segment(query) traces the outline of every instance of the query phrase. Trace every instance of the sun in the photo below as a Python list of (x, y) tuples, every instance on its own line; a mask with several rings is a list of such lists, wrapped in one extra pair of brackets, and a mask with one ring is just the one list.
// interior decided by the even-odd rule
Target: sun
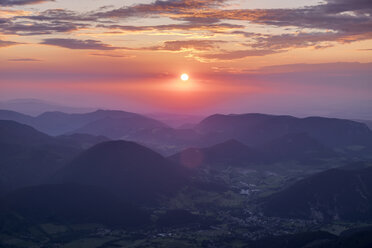
[(179, 92), (186, 92), (195, 91), (198, 89), (198, 85), (196, 80), (191, 78), (188, 73), (182, 73), (178, 79), (176, 80), (171, 80), (170, 88)]
[(180, 78), (181, 78), (182, 81), (188, 81), (189, 79), (189, 75), (185, 73), (183, 73)]

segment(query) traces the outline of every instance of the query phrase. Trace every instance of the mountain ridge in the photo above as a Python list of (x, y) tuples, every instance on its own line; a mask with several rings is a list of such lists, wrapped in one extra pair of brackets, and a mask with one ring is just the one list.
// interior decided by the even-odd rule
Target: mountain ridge
[[(297, 182), (285, 189), (267, 198), (263, 203), (263, 208), (264, 212), (270, 215), (293, 218), (303, 218), (305, 219), (312, 218), (324, 221), (329, 220), (366, 221), (372, 219), (372, 167), (360, 168), (351, 170), (351, 168), (346, 169), (340, 168), (327, 170), (308, 177)], [(290, 200), (295, 198), (296, 201)]]
[(173, 192), (182, 186), (186, 179), (186, 172), (182, 169), (174, 165), (159, 154), (145, 147), (130, 141), (108, 141), (96, 145), (80, 154), (68, 165), (58, 171), (52, 180), (57, 183), (78, 183), (88, 185), (93, 185), (105, 188), (121, 198), (134, 201), (151, 200), (159, 194), (168, 194)]

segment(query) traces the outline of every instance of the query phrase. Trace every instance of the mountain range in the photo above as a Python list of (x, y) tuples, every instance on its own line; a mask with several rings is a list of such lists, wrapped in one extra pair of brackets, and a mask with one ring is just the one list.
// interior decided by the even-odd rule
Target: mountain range
[(288, 134), (259, 146), (253, 148), (246, 145), (241, 142), (234, 139), (230, 140), (211, 146), (203, 148), (188, 148), (169, 157), (169, 159), (177, 163), (186, 167), (193, 168), (204, 165), (215, 166), (224, 166), (258, 168), (264, 164), (283, 162), (299, 162), (303, 164), (309, 164), (320, 163), (329, 159), (336, 158), (342, 155), (325, 146), (305, 133)]
[[(90, 223), (125, 230), (125, 235), (164, 237), (175, 233), (201, 235), (204, 231), (234, 233), (250, 247), (335, 247), (342, 243), (348, 247), (364, 247), (351, 245), (358, 239), (368, 243), (370, 230), (337, 236), (324, 232), (310, 232), (260, 239), (263, 229), (270, 233), (281, 227), (287, 230), (298, 224), (310, 223), (349, 222), (355, 223), (372, 221), (372, 168), (369, 163), (353, 163), (343, 166), (348, 161), (371, 159), (371, 130), (364, 124), (348, 120), (314, 117), (301, 119), (289, 116), (275, 116), (259, 114), (231, 115), (213, 115), (186, 129), (172, 128), (161, 122), (135, 113), (101, 110), (84, 114), (69, 114), (58, 112), (48, 112), (35, 117), (5, 110), (0, 112), (0, 234), (16, 234), (23, 239), (33, 230), (30, 226), (55, 225), (71, 226)], [(217, 243), (201, 242), (205, 248), (209, 244), (231, 244), (230, 235), (219, 237)], [(258, 239), (246, 241), (253, 232)], [(65, 238), (64, 233), (56, 242)], [(85, 235), (82, 231), (75, 235)]]
[(5, 109), (22, 113), (27, 115), (36, 116), (41, 114), (45, 112), (49, 112), (56, 111), (70, 113), (82, 113), (92, 111), (95, 109), (93, 108), (86, 108), (78, 107), (66, 106), (56, 103), (42, 100), (38, 99), (28, 98), (30, 99), (14, 99), (0, 102), (0, 109)]
[(101, 110), (84, 114), (68, 114), (60, 112), (49, 112), (33, 117), (6, 110), (0, 110), (0, 119), (16, 121), (31, 126), (40, 131), (50, 135), (70, 135), (76, 133), (107, 137), (111, 139), (122, 139), (134, 141), (147, 146), (167, 156), (191, 147), (208, 147), (234, 139), (256, 150), (268, 149), (267, 145), (271, 142), (271, 146), (275, 146), (275, 142), (284, 143), (291, 140), (294, 149), (298, 141), (300, 147), (307, 144), (313, 147), (306, 150), (307, 156), (315, 152), (311, 150), (317, 146), (315, 154), (324, 157), (332, 156), (332, 151), (336, 151), (345, 155), (366, 154), (372, 150), (372, 132), (364, 123), (348, 120), (317, 117), (299, 118), (288, 116), (279, 116), (259, 114), (224, 115), (211, 115), (189, 129), (182, 129), (172, 128), (163, 123), (145, 116), (133, 113), (121, 111)]
[(71, 114), (60, 112), (46, 112), (35, 117), (30, 116), (7, 110), (0, 110), (0, 119), (5, 120), (11, 120), (31, 126), (40, 131), (50, 135), (58, 135), (78, 133), (100, 135), (117, 139), (139, 130), (144, 129), (149, 129), (161, 127), (166, 127), (166, 125), (158, 121), (138, 114), (123, 111), (103, 110), (98, 110), (93, 112), (81, 114)]
[(306, 133), (290, 133), (281, 137), (268, 142), (262, 145), (257, 148), (264, 156), (264, 161), (269, 162), (297, 161), (304, 163), (317, 162), (322, 159), (327, 159), (334, 158), (340, 156), (334, 150), (324, 145), (320, 142)]
[(263, 208), (266, 214), (270, 215), (290, 218), (317, 219), (322, 221), (326, 220), (365, 221), (372, 220), (372, 167), (366, 167), (359, 164), (353, 164), (346, 167), (328, 170), (306, 178), (295, 183), (282, 191), (268, 197), (263, 204)]
[(357, 144), (364, 145), (371, 145), (372, 132), (365, 124), (353, 121), (340, 119), (318, 117), (298, 118), (291, 116), (279, 116), (259, 114), (243, 114), (239, 115), (213, 115), (200, 122), (194, 129), (205, 134), (210, 133), (211, 139), (218, 140), (224, 140), (228, 138), (233, 138), (252, 146), (257, 146), (292, 133), (305, 133), (327, 146), (334, 148), (346, 147)]

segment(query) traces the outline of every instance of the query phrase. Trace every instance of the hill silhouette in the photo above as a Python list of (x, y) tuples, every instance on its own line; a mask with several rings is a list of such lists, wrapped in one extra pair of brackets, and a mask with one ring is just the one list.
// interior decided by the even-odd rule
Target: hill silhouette
[(290, 133), (292, 134), (287, 134), (282, 137), (275, 139), (260, 146), (258, 148), (265, 156), (265, 160), (269, 162), (274, 162), (296, 160), (296, 161), (305, 162), (317, 161), (319, 159), (323, 159), (337, 157), (338, 155), (336, 152), (322, 144), (318, 141), (311, 137), (306, 133)]
[(332, 169), (314, 175), (299, 181), (286, 189), (267, 198), (263, 205), (263, 209), (267, 214), (277, 216), (295, 218), (302, 218), (306, 219), (311, 218), (322, 220), (333, 220), (366, 221), (372, 219), (372, 167), (352, 170), (347, 167), (347, 169)]
[(133, 142), (121, 141), (109, 141), (97, 145), (83, 152), (68, 165), (56, 174), (55, 178), (58, 182), (69, 183), (78, 183), (86, 185), (93, 185), (105, 188), (124, 199), (129, 199), (133, 201), (154, 199), (157, 195), (173, 193), (185, 183), (186, 176), (185, 171), (171, 163), (163, 157), (155, 152), (147, 148)]
[(0, 120), (0, 179), (2, 191), (6, 191), (20, 187), (40, 183), (48, 177), (52, 175), (70, 159), (78, 153), (79, 149), (61, 143), (56, 139), (40, 132), (29, 126), (12, 121), (8, 121)]
[(204, 134), (210, 133), (210, 142), (222, 141), (233, 138), (252, 146), (259, 146), (290, 133), (305, 133), (328, 147), (342, 147), (356, 145), (370, 146), (372, 141), (372, 132), (365, 124), (353, 121), (340, 119), (316, 117), (300, 118), (289, 116), (279, 116), (259, 114), (243, 114), (239, 115), (213, 115), (205, 119), (194, 128)]
[[(166, 125), (156, 120), (143, 116), (139, 114), (122, 111), (108, 110), (98, 110), (93, 112), (80, 114), (80, 113), (71, 114), (60, 112), (46, 112), (35, 117), (25, 115), (12, 111), (4, 110), (0, 110), (0, 120), (12, 120), (31, 126), (40, 131), (53, 136), (58, 135), (77, 133), (83, 133), (95, 135), (102, 135), (111, 138), (121, 138), (126, 133), (130, 131), (140, 130), (144, 128), (150, 128), (165, 127)], [(115, 130), (120, 133), (115, 133), (112, 129), (116, 126), (119, 126)]]
[(24, 186), (34, 185), (44, 182), (58, 170), (66, 164), (75, 156), (85, 148), (88, 148), (97, 143), (108, 139), (101, 137), (97, 137), (86, 135), (80, 135), (60, 137), (52, 137), (40, 132), (29, 126), (12, 121), (0, 120), (0, 191), (7, 191)]

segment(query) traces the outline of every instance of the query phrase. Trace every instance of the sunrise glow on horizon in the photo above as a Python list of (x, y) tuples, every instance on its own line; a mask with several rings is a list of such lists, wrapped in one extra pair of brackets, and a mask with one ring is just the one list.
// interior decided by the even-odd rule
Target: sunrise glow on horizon
[(127, 1), (109, 0), (102, 2), (62, 0), (18, 1), (7, 0), (0, 2), (0, 101), (21, 98), (34, 98), (58, 102), (68, 101), (73, 106), (92, 105), (125, 110), (129, 107), (141, 112), (166, 111), (189, 113), (242, 112), (263, 112), (289, 114), (303, 113), (307, 115), (318, 114), (327, 115), (336, 114), (345, 109), (356, 116), (367, 118), (372, 107), (372, 86), (370, 82), (372, 70), (372, 28), (371, 5), (347, 0), (326, 0), (321, 2), (313, 0), (280, 1), (192, 0), (155, 0)]

